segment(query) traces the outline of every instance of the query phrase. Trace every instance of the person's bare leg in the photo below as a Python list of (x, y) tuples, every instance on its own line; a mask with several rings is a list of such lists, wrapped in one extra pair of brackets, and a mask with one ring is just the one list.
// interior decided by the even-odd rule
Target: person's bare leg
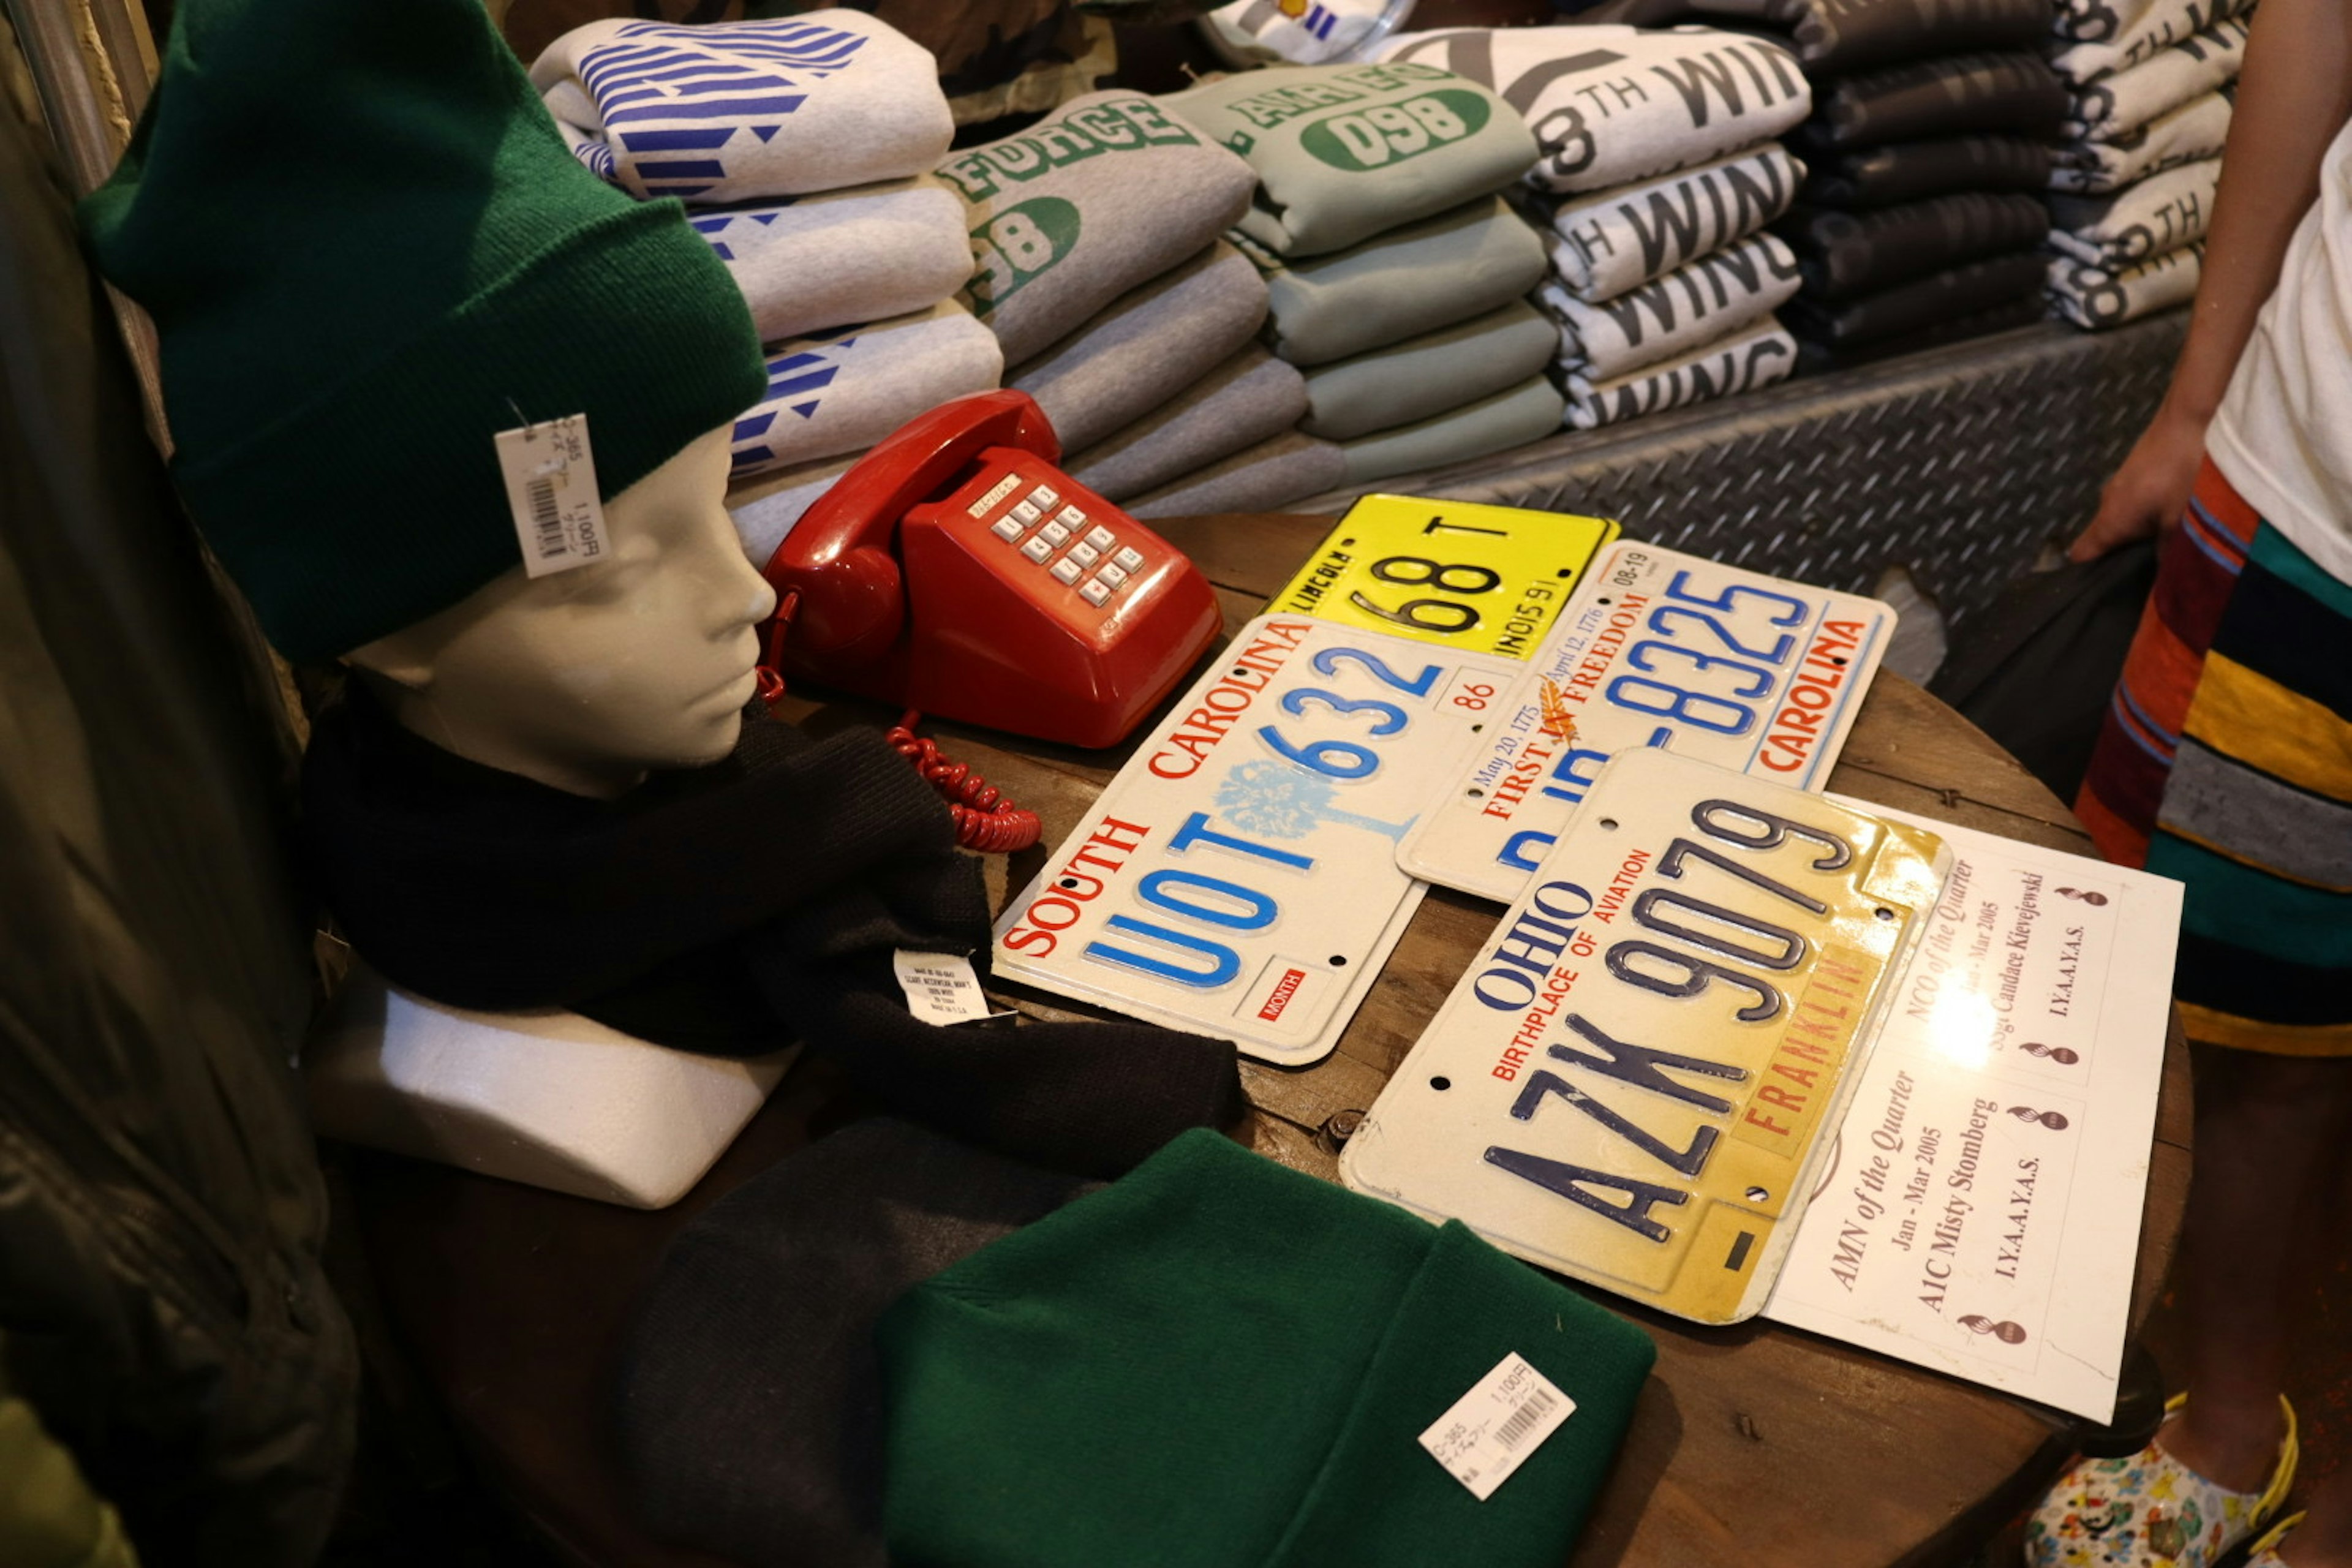
[[(2336, 1468), (2322, 1484), (2299, 1487), (2308, 1517), (2291, 1532), (2280, 1552), (2291, 1568), (2352, 1568), (2352, 1456), (2336, 1455)], [(2347, 1226), (2352, 1226), (2352, 1158), (2345, 1159), (2335, 1208), (2322, 1219), (2335, 1227), (2339, 1246), (2352, 1244), (2344, 1238)], [(2338, 1142), (2352, 1142), (2352, 1123), (2339, 1129)]]
[(2280, 1557), (2293, 1568), (2352, 1568), (2352, 1463), (2343, 1463), (2307, 1498), (2308, 1517), (2292, 1531), (2280, 1547)]
[(2189, 1468), (2231, 1491), (2256, 1490), (2268, 1481), (2284, 1430), (2277, 1397), (2284, 1386), (2289, 1326), (2285, 1297), (2298, 1247), (2346, 1245), (2345, 1237), (2318, 1237), (2296, 1226), (2300, 1200), (2316, 1181), (2339, 1180), (2347, 1158), (2345, 1125), (2352, 1102), (2352, 1060), (2278, 1056), (2199, 1047), (2194, 1166), (2185, 1226), (2180, 1286), (2189, 1322), (2188, 1403), (2180, 1416), (2161, 1429), (2158, 1444)]

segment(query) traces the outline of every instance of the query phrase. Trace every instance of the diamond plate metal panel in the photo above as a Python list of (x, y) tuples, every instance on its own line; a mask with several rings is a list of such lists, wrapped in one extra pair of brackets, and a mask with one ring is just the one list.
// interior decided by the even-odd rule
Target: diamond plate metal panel
[(2086, 334), (2049, 323), (1864, 369), (1812, 378), (1610, 429), (1568, 433), (1495, 457), (1314, 497), (1285, 510), (1339, 512), (1355, 496), (1373, 489), (1617, 517), (1632, 536), (1819, 585), (1867, 592), (1889, 565), (1904, 564), (1958, 626), (2032, 563), (2043, 542), (2068, 537), (2093, 514), (2100, 489), (2154, 413), (2186, 331), (2186, 313), (2175, 311), (2105, 334)]

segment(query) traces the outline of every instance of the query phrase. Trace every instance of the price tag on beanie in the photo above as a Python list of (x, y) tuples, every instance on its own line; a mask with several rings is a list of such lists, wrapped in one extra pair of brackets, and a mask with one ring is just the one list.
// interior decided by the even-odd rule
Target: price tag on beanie
[(1420, 1444), (1481, 1501), (1486, 1500), (1576, 1409), (1575, 1402), (1517, 1352), (1506, 1357), (1420, 1436)]
[(585, 413), (532, 424), (497, 434), (495, 442), (527, 574), (535, 578), (592, 563), (604, 553), (606, 534)]

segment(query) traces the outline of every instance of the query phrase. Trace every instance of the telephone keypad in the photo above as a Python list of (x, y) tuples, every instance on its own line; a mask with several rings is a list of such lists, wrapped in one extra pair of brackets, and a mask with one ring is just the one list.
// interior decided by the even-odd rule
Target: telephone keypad
[(998, 513), (989, 531), (1008, 544), (1017, 545), (1024, 559), (1045, 570), (1058, 583), (1074, 589), (1089, 607), (1103, 609), (1145, 564), (1144, 552), (1122, 543), (1110, 528), (1096, 523), (1076, 505), (1061, 505), (1061, 492), (1050, 484), (1037, 483), (1025, 495)]

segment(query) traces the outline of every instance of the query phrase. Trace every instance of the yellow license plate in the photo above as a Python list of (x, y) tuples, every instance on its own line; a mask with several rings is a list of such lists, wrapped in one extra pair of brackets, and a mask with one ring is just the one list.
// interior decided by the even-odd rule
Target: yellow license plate
[(1483, 653), (1526, 659), (1537, 651), (1586, 567), (1621, 531), (1614, 521), (1528, 510), (1391, 495), (1359, 499), (1299, 573), (1267, 604), (1268, 611), (1305, 615)]
[(1926, 927), (1952, 856), (1934, 833), (1659, 749), (1622, 752), (1386, 1087), (1341, 1159), (1348, 1184), (1438, 1218), (1459, 1218), (1507, 1251), (1680, 1316), (1718, 1324), (1750, 1317), (1769, 1296), (1892, 996), (1894, 978)]

